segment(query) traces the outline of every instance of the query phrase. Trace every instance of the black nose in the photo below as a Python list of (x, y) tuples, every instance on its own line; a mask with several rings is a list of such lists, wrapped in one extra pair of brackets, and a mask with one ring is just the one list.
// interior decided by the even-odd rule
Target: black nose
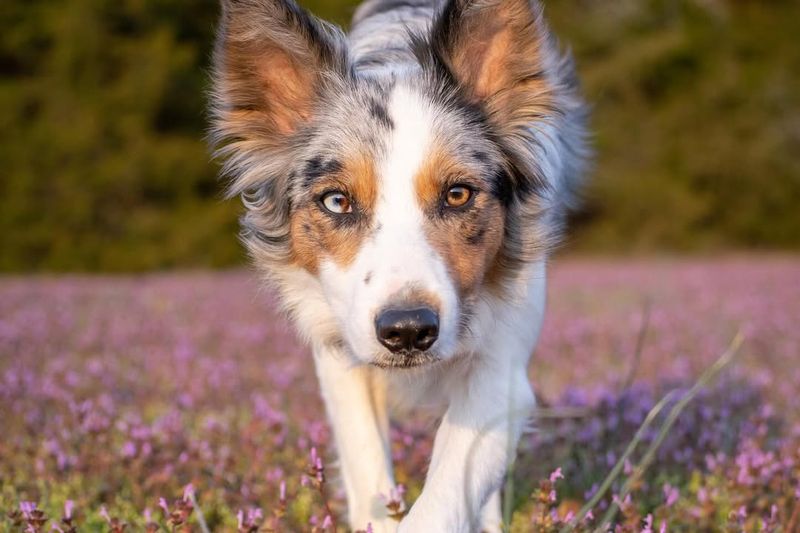
[(439, 318), (437, 313), (429, 308), (423, 307), (414, 309), (391, 309), (381, 312), (376, 319), (376, 333), (379, 341), (387, 348), (393, 352), (397, 352), (414, 349), (424, 351), (428, 350), (438, 338), (439, 326)]

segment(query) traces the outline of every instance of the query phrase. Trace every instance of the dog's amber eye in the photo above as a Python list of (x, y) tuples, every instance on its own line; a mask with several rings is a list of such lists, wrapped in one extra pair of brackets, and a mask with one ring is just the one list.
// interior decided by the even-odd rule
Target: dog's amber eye
[(446, 200), (447, 206), (454, 208), (462, 207), (468, 203), (472, 197), (473, 191), (467, 187), (458, 185), (460, 186), (455, 186), (449, 189), (447, 193)]
[(326, 210), (335, 214), (342, 214), (351, 213), (353, 209), (349, 198), (344, 193), (337, 191), (326, 193), (321, 199), (321, 201)]

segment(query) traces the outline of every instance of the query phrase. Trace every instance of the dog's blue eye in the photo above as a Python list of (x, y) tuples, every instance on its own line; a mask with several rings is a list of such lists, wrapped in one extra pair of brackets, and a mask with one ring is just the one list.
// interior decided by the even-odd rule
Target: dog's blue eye
[(350, 199), (343, 192), (335, 191), (326, 194), (322, 197), (321, 201), (326, 210), (335, 214), (343, 214), (350, 213), (353, 211)]

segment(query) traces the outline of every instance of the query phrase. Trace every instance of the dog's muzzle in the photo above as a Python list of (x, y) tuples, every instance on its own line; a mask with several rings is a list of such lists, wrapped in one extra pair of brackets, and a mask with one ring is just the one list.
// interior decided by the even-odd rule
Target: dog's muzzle
[(393, 353), (418, 351), (424, 352), (431, 348), (438, 338), (439, 332), (439, 314), (429, 307), (419, 307), (411, 309), (388, 309), (379, 313), (375, 321), (376, 336), (380, 343)]

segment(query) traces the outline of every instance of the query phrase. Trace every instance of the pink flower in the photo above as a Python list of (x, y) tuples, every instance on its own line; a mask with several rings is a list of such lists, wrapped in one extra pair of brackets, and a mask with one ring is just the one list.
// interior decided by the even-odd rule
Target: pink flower
[(623, 466), (623, 473), (628, 476), (633, 472), (633, 467), (631, 463), (628, 459), (626, 459)]
[(555, 471), (551, 473), (549, 477), (549, 482), (554, 483), (559, 480), (564, 478), (561, 467), (558, 467)]
[(31, 513), (36, 510), (37, 506), (36, 502), (26, 501), (22, 501), (20, 504), (20, 509), (23, 514), (26, 518), (29, 518)]
[(135, 443), (131, 441), (127, 441), (122, 448), (122, 453), (123, 457), (128, 458), (132, 458), (136, 456), (137, 452), (137, 447)]
[(641, 533), (653, 533), (652, 524), (653, 526), (653, 518), (652, 514), (648, 514), (644, 521), (644, 523), (645, 527), (643, 528)]
[(112, 520), (105, 505), (104, 505), (100, 507), (99, 515), (103, 518), (110, 524)]
[(310, 461), (313, 466), (317, 466), (318, 456), (316, 447), (312, 447), (310, 453)]
[(195, 490), (193, 484), (189, 483), (184, 489), (183, 494), (183, 498), (184, 502), (189, 502), (195, 499)]
[(170, 516), (170, 513), (168, 505), (166, 501), (163, 497), (160, 497), (158, 502), (158, 506), (162, 509), (166, 516)]
[(64, 504), (64, 517), (68, 519), (71, 519), (73, 514), (74, 508), (74, 501), (72, 500), (66, 500)]
[(746, 507), (743, 505), (738, 509), (737, 514), (738, 518), (742, 519), (743, 520), (747, 518), (747, 512)]
[(326, 515), (323, 521), (321, 526), (323, 529), (327, 529), (333, 527), (333, 523), (332, 519), (330, 515)]
[(667, 507), (672, 507), (676, 503), (680, 496), (679, 490), (667, 483), (664, 485), (663, 490), (666, 502), (665, 503)]

